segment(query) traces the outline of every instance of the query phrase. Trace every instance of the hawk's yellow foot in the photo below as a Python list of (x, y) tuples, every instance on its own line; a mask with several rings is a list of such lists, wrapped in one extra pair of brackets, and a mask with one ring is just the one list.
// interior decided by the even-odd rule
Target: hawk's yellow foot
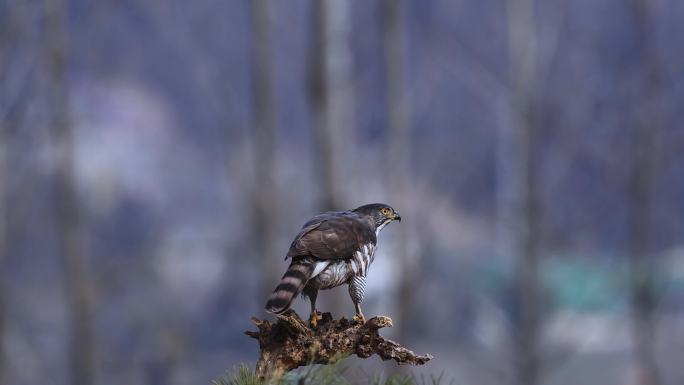
[(309, 323), (311, 327), (317, 327), (317, 324), (319, 320), (322, 320), (322, 313), (315, 310), (311, 313), (311, 314), (309, 318)]

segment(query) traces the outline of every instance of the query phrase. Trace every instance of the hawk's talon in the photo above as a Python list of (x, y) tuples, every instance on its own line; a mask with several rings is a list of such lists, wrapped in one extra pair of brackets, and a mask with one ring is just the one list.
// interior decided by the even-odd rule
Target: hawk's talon
[(317, 326), (317, 324), (319, 320), (322, 320), (322, 313), (315, 310), (311, 313), (309, 320), (309, 323), (312, 328), (318, 327)]
[(363, 314), (357, 314), (351, 319), (355, 322), (363, 324), (366, 322), (365, 316), (364, 318)]

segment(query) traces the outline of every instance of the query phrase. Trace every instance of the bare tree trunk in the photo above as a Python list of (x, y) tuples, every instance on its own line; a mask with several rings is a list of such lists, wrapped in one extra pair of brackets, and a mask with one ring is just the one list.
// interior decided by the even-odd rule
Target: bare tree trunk
[(254, 240), (260, 261), (263, 280), (258, 298), (266, 300), (278, 281), (279, 277), (274, 264), (278, 212), (279, 208), (277, 201), (275, 172), (276, 168), (275, 155), (276, 149), (275, 106), (273, 94), (272, 69), (271, 67), (272, 59), (270, 8), (269, 0), (256, 0), (251, 2), (252, 31), (253, 39), (251, 46), (251, 58), (253, 66), (253, 75), (252, 84), (253, 88), (254, 162), (255, 182), (252, 196), (254, 234), (259, 236)]
[(71, 383), (77, 385), (89, 385), (94, 383), (95, 369), (95, 341), (93, 321), (93, 291), (86, 257), (83, 247), (84, 242), (76, 189), (73, 141), (73, 133), (70, 120), (70, 106), (66, 80), (67, 40), (65, 22), (65, 5), (59, 0), (46, 0), (47, 42), (47, 57), (50, 74), (50, 103), (55, 150), (56, 228), (58, 234), (60, 253), (63, 259), (65, 284), (70, 316), (69, 353)]
[(21, 97), (13, 96), (11, 92), (6, 85), (6, 80), (16, 76), (15, 68), (17, 64), (9, 50), (10, 44), (19, 38), (23, 31), (23, 24), (17, 8), (6, 4), (0, 8), (0, 168), (0, 383), (5, 383), (7, 359), (4, 343), (8, 316), (7, 304), (10, 291), (9, 282), (5, 282), (6, 274), (6, 268), (10, 254), (11, 240), (10, 223), (15, 224), (19, 223), (16, 206), (9, 204), (14, 188), (10, 175), (12, 140), (10, 132), (14, 132), (26, 104)]
[[(6, 128), (3, 119), (0, 119), (0, 383), (4, 383), (4, 372), (5, 356), (4, 343), (6, 315), (5, 297), (7, 290), (7, 284), (5, 281), (5, 265), (7, 257), (8, 242), (7, 235), (8, 230), (7, 226), (9, 215), (7, 211), (8, 208), (7, 203), (8, 184), (7, 161)], [(4, 115), (3, 106), (0, 104), (0, 115)]]
[[(9, 216), (6, 205), (9, 186), (7, 171), (7, 151), (8, 147), (6, 143), (7, 137), (7, 126), (5, 122), (8, 107), (5, 99), (4, 84), (0, 86), (0, 383), (4, 383), (5, 356), (4, 341), (6, 320), (5, 303), (5, 294), (7, 290), (5, 279), (5, 270), (4, 265), (7, 258), (7, 250), (8, 246), (7, 237), (7, 223)], [(4, 58), (6, 53), (6, 45), (9, 38), (12, 34), (9, 30), (14, 24), (11, 12), (4, 17), (0, 18), (0, 58)], [(0, 72), (7, 71), (0, 60)]]
[(659, 116), (656, 112), (660, 85), (659, 72), (654, 44), (652, 13), (652, 5), (650, 0), (634, 0), (632, 4), (638, 33), (639, 57), (639, 67), (644, 76), (642, 90), (632, 102), (637, 115), (634, 120), (635, 124), (632, 140), (632, 160), (629, 184), (629, 202), (631, 215), (629, 225), (630, 282), (632, 311), (632, 326), (639, 383), (643, 385), (659, 385), (660, 381), (655, 349), (656, 331), (655, 319), (656, 301), (654, 290), (654, 273), (656, 269), (653, 252), (649, 246), (651, 207), (651, 190), (655, 176), (656, 137), (660, 128)]
[(347, 187), (350, 183), (346, 165), (353, 159), (349, 150), (352, 146), (353, 130), (352, 83), (352, 59), (349, 40), (350, 30), (350, 3), (346, 0), (314, 0), (312, 12), (314, 26), (311, 57), (310, 98), (313, 109), (315, 127), (314, 131), (315, 143), (314, 153), (317, 158), (317, 178), (321, 189), (319, 193), (319, 207), (321, 211), (347, 209)]
[(539, 244), (539, 209), (534, 151), (534, 130), (532, 122), (526, 121), (526, 127), (520, 127), (518, 143), (520, 147), (522, 179), (520, 195), (521, 199), (519, 222), (521, 226), (516, 237), (516, 246), (518, 262), (516, 266), (516, 288), (518, 296), (520, 316), (519, 332), (516, 338), (516, 344), (518, 365), (517, 378), (519, 384), (536, 384), (539, 376), (538, 333), (540, 324)]
[(633, 138), (633, 156), (629, 187), (629, 201), (631, 216), (629, 224), (630, 289), (632, 312), (632, 326), (639, 383), (643, 385), (656, 385), (660, 384), (655, 354), (655, 322), (654, 317), (656, 302), (654, 291), (654, 274), (655, 266), (648, 248), (650, 208), (651, 204), (650, 192), (653, 176), (653, 145), (649, 126), (639, 125), (636, 129)]
[(534, 4), (532, 0), (509, 0), (508, 4), (509, 52), (512, 72), (511, 76), (512, 90), (513, 139), (516, 174), (520, 182), (515, 206), (515, 220), (514, 246), (516, 255), (515, 287), (519, 313), (518, 324), (519, 328), (515, 337), (516, 382), (521, 385), (533, 385), (538, 382), (540, 369), (538, 349), (540, 319), (539, 246), (539, 223), (540, 211), (537, 188), (538, 182), (536, 166), (538, 162), (535, 158), (535, 141), (537, 124), (536, 113), (537, 106), (536, 93), (537, 57), (536, 36), (534, 20)]
[[(386, 155), (388, 175), (387, 185), (391, 188), (392, 203), (407, 219), (412, 217), (413, 207), (406, 196), (406, 174), (410, 168), (409, 160), (410, 156), (409, 138), (411, 127), (411, 111), (406, 88), (406, 55), (406, 28), (403, 0), (383, 0), (381, 13), (385, 19), (382, 26), (386, 75), (385, 79), (388, 111), (388, 136), (389, 144)], [(394, 230), (399, 232), (397, 239), (396, 259), (400, 261), (401, 277), (398, 281), (397, 306), (397, 317), (400, 321), (398, 333), (401, 339), (406, 340), (410, 334), (409, 329), (413, 325), (408, 321), (412, 319), (415, 287), (415, 277), (420, 275), (416, 261), (409, 252), (408, 235), (409, 222)]]
[[(350, 31), (350, 4), (348, 0), (312, 0), (313, 28), (310, 57), (309, 95), (314, 117), (314, 151), (316, 170), (316, 177), (319, 188), (318, 206), (320, 211), (339, 210), (348, 209), (349, 187), (353, 182), (348, 172), (349, 165), (354, 163), (353, 144), (354, 123), (352, 117), (353, 112), (352, 95), (352, 59), (349, 39)], [(345, 290), (333, 290), (320, 299), (336, 314), (343, 313), (351, 304)]]

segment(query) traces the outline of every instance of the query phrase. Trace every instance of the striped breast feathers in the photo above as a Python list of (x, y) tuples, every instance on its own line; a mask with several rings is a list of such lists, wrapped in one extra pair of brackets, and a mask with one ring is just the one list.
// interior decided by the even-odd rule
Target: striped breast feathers
[(365, 277), (367, 274), (369, 268), (374, 259), (374, 255), (376, 246), (372, 242), (368, 242), (370, 243), (363, 244), (359, 249), (355, 251), (351, 260), (352, 269), (355, 275)]

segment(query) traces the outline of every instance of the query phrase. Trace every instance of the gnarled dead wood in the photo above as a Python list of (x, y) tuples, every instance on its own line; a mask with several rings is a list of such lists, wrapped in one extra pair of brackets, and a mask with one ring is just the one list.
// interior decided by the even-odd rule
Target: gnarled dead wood
[(293, 311), (289, 310), (278, 317), (277, 323), (272, 324), (266, 320), (260, 320), (253, 317), (252, 322), (258, 327), (258, 331), (245, 331), (247, 335), (258, 340), (260, 348), (260, 356), (256, 365), (256, 372), (260, 377), (277, 376), (301, 366), (312, 364), (329, 364), (354, 353), (361, 358), (367, 358), (376, 353), (383, 360), (393, 359), (399, 364), (421, 365), (432, 359), (432, 355), (419, 356), (395, 342), (379, 336), (379, 329), (392, 326), (391, 318), (383, 316), (374, 317), (363, 323), (348, 320), (344, 317), (335, 321), (329, 313), (323, 313), (322, 319), (313, 329)]

